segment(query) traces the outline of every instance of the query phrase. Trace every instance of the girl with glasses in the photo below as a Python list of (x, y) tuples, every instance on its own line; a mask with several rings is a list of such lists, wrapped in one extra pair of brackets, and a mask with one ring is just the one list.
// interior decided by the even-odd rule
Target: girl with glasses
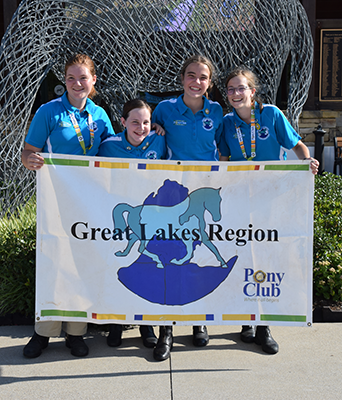
[[(258, 96), (258, 80), (255, 74), (246, 68), (241, 67), (232, 71), (226, 81), (226, 90), (229, 102), (234, 110), (224, 117), (224, 132), (220, 145), (221, 161), (263, 161), (286, 160), (286, 149), (292, 149), (300, 160), (311, 159), (310, 167), (313, 174), (317, 174), (319, 165), (318, 161), (310, 157), (309, 150), (300, 137), (287, 120), (283, 113), (275, 105), (263, 104)], [(241, 340), (247, 343), (254, 342), (262, 346), (263, 351), (270, 354), (278, 353), (279, 347), (273, 338), (269, 326), (242, 326)]]

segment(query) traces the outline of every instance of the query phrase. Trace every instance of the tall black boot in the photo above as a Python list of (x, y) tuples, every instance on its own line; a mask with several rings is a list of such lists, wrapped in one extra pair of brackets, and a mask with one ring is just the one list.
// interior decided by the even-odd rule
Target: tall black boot
[(154, 347), (153, 355), (154, 359), (158, 361), (162, 361), (168, 359), (173, 346), (172, 326), (160, 326), (160, 329), (159, 338), (155, 348)]
[(108, 346), (113, 347), (117, 347), (121, 345), (122, 341), (121, 337), (122, 335), (123, 326), (120, 324), (110, 324), (109, 327), (109, 334), (107, 337), (107, 342)]
[(271, 334), (269, 326), (257, 326), (255, 339), (255, 343), (262, 346), (262, 350), (267, 353), (270, 354), (275, 354), (279, 351), (279, 347), (277, 343), (273, 338)]
[(209, 337), (206, 326), (193, 326), (193, 345), (197, 347), (201, 347), (206, 346), (209, 342)]

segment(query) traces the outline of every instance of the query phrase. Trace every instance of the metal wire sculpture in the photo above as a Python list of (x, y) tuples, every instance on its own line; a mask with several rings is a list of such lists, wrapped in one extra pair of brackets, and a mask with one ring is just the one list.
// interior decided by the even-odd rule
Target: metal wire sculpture
[(195, 0), (174, 1), (154, 0), (63, 0), (22, 0), (2, 40), (0, 48), (0, 124), (1, 128), (0, 165), (1, 215), (23, 203), (31, 196), (34, 190), (34, 173), (28, 171), (22, 166), (20, 158), (33, 104), (40, 86), (50, 70), (63, 82), (63, 70), (66, 59), (73, 53), (79, 52), (86, 53), (95, 61), (98, 77), (96, 87), (99, 95), (109, 108), (112, 120), (118, 119), (124, 102), (143, 93), (162, 93), (182, 90), (178, 77), (180, 68), (184, 60), (191, 55), (201, 53), (213, 61), (217, 71), (215, 84), (224, 97), (224, 81), (231, 69), (242, 64), (256, 72), (261, 82), (261, 94), (266, 102), (275, 103), (277, 91), (286, 60), (291, 59), (291, 67), (287, 114), (289, 120), (296, 129), (299, 116), (308, 94), (313, 58), (313, 42), (306, 14), (299, 0), (211, 0), (207, 1)]

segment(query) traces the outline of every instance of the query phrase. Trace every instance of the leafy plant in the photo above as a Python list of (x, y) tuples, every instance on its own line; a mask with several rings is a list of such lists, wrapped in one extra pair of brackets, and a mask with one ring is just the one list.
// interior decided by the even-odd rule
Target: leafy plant
[(316, 177), (315, 182), (314, 224), (313, 279), (313, 284), (314, 294), (319, 298), (342, 302), (342, 177), (329, 173), (325, 173)]
[(16, 213), (7, 215), (0, 219), (0, 315), (18, 312), (23, 315), (33, 317), (35, 309), (35, 261), (36, 239), (36, 209), (35, 200), (33, 197), (26, 205), (19, 208)]

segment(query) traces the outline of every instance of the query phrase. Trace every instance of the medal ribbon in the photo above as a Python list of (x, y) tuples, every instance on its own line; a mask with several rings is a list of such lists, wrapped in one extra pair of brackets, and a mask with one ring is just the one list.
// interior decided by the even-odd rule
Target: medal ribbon
[(83, 154), (85, 155), (87, 150), (91, 149), (93, 145), (94, 141), (94, 134), (93, 123), (91, 114), (88, 113), (88, 125), (90, 132), (90, 145), (87, 149), (85, 146), (84, 139), (78, 124), (75, 116), (73, 112), (68, 111), (69, 115), (70, 118), (77, 135), (80, 144), (83, 150)]
[(243, 154), (243, 157), (249, 161), (256, 157), (256, 148), (255, 119), (255, 110), (254, 106), (252, 106), (251, 111), (251, 155), (249, 158), (247, 155), (244, 144), (243, 139), (242, 133), (240, 127), (237, 127), (235, 122), (235, 125), (237, 136), (242, 154)]

